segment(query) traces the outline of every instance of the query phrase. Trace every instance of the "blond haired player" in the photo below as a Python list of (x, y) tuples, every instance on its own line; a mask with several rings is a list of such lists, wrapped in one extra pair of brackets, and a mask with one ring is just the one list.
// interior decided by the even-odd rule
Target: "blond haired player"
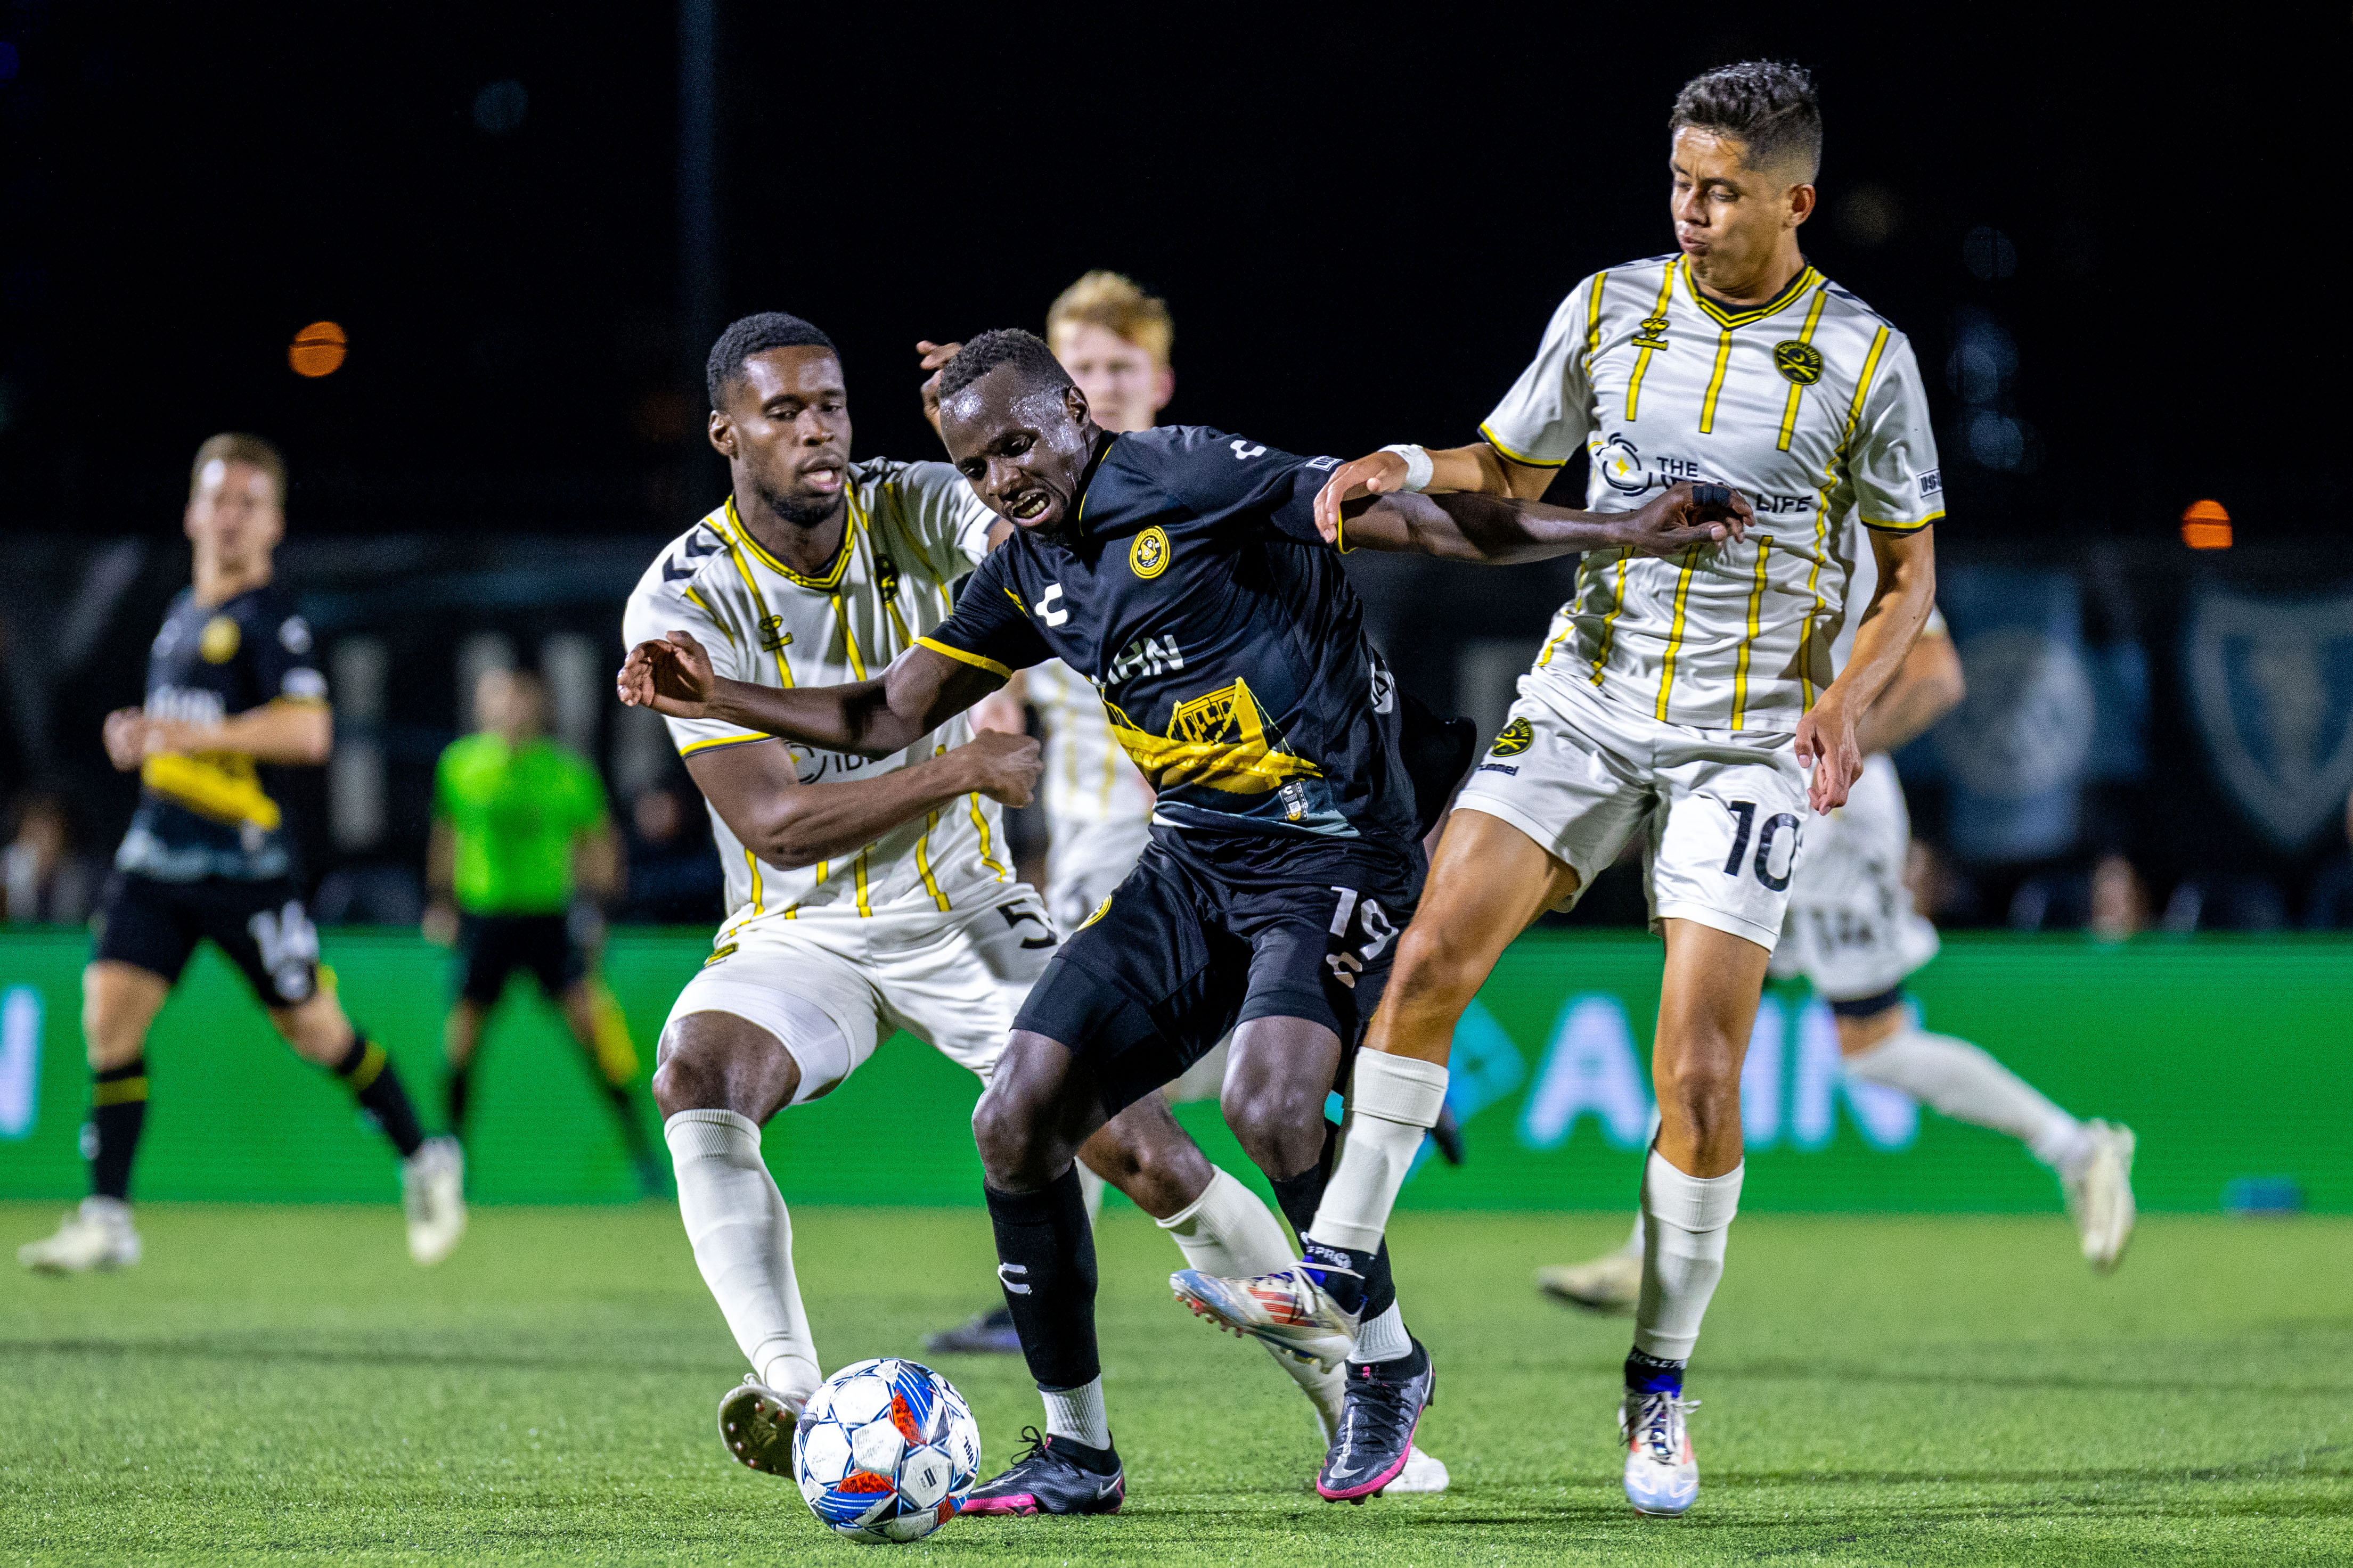
[[(971, 711), (975, 727), (1020, 731), (1023, 704), (1036, 708), (1044, 731), (1041, 797), (1049, 828), (1047, 907), (1060, 931), (1076, 931), (1130, 872), (1148, 843), (1155, 793), (1112, 733), (1102, 699), (1092, 682), (1058, 658), (1024, 669)], [(1056, 299), (1047, 313), (1047, 342), (1082, 393), (1100, 427), (1115, 434), (1148, 430), (1174, 394), (1173, 320), (1166, 303), (1118, 272), (1097, 268), (1083, 275)], [(1270, 1344), (1267, 1349), (1312, 1400), (1328, 1448), (1341, 1416), (1344, 1374), (1339, 1367), (1299, 1358)], [(1017, 1353), (1020, 1348), (1010, 1310), (999, 1306), (926, 1341), (934, 1352)], [(1171, 1104), (1219, 1099), (1229, 1052), (1222, 1042), (1161, 1090)], [(1415, 1447), (1391, 1490), (1401, 1493), (1442, 1492), (1450, 1482), (1445, 1465)], [(960, 345), (924, 343), (923, 368), (936, 372)], [(1103, 1181), (1081, 1167), (1091, 1217), (1099, 1210)], [(926, 413), (937, 428), (936, 375), (926, 388)], [(1182, 1214), (1157, 1222), (1179, 1237), (1191, 1216)]]
[[(1905, 877), (1911, 839), (1907, 807), (1891, 755), (1958, 704), (1965, 691), (1961, 665), (1940, 614), (1933, 614), (1894, 678), (1856, 729), (1866, 761), (1843, 805), (1810, 826), (1805, 852), (1794, 870), (1785, 925), (1770, 967), (1773, 979), (1804, 976), (1832, 1010), (1846, 1073), (1898, 1090), (1951, 1119), (2008, 1133), (2059, 1177), (2085, 1261), (2104, 1274), (2118, 1264), (2137, 1219), (2129, 1176), (2136, 1142), (2132, 1130), (2098, 1120), (2078, 1121), (1982, 1048), (1966, 1040), (1921, 1029), (1905, 992), (1905, 980), (1935, 957), (1940, 944), (1934, 926), (1915, 910)], [(1639, 1219), (1627, 1246), (1596, 1259), (1539, 1270), (1538, 1286), (1558, 1300), (1599, 1312), (1630, 1310), (1640, 1299), (1644, 1229)], [(1862, 593), (1873, 567), (1868, 555), (1857, 557), (1856, 591)]]
[[(721, 1436), (733, 1457), (758, 1470), (788, 1470), (793, 1419), (822, 1376), (793, 1268), (789, 1214), (761, 1154), (761, 1126), (781, 1109), (828, 1094), (902, 1027), (988, 1081), (1015, 1014), (1059, 944), (1037, 895), (1007, 865), (999, 803), (1025, 804), (1039, 771), (1038, 744), (1025, 736), (974, 731), (957, 716), (899, 752), (880, 758), (788, 745), (768, 734), (710, 720), (670, 718), (670, 732), (707, 802), (728, 879), (728, 916), (664, 1026), (654, 1083), (695, 1260), (754, 1371), (720, 1405)], [(728, 499), (660, 552), (630, 596), (623, 626), (629, 643), (689, 647), (723, 676), (767, 688), (826, 686), (878, 675), (952, 612), (954, 585), (987, 552), (995, 518), (947, 464), (851, 459), (846, 387), (837, 351), (826, 334), (800, 318), (772, 312), (738, 320), (715, 342), (707, 367), (711, 442), (731, 463)], [(1266, 1264), (1289, 1251), (1277, 1218), (1231, 1176), (1208, 1163), (1155, 1099), (1118, 1118), (1086, 1144), (1086, 1158), (1170, 1230), (1188, 1261)], [(1043, 1387), (1050, 1435), (1078, 1439), (1092, 1420), (1081, 1391)], [(623, 700), (648, 702), (640, 653), (621, 672)], [(1335, 1339), (1299, 1353), (1335, 1363), (1347, 1347)]]
[[(1442, 1100), (1452, 1029), (1504, 947), (1542, 911), (1569, 906), (1633, 835), (1642, 835), (1652, 916), (1666, 952), (1652, 1068), (1662, 1122), (1641, 1189), (1648, 1247), (1620, 1419), (1629, 1500), (1644, 1512), (1681, 1513), (1696, 1500), (1697, 1471), (1684, 1422), (1683, 1373), (1718, 1279), (1742, 1179), (1739, 1072), (1809, 816), (1840, 806), (1862, 765), (1855, 727), (1903, 661), (1934, 604), (1933, 523), (1944, 514), (1928, 411), (1913, 351), (1895, 328), (1808, 264), (1797, 235), (1814, 209), (1821, 122), (1810, 78), (1796, 67), (1753, 62), (1710, 70), (1683, 86), (1671, 115), (1670, 205), (1678, 251), (1612, 268), (1579, 281), (1551, 320), (1534, 360), (1482, 427), (1482, 443), (1450, 451), (1388, 448), (1338, 469), (1318, 502), (1319, 522), (1345, 543), (1412, 549), (1395, 531), (1342, 528), (1342, 502), (1365, 491), (1466, 490), (1535, 498), (1582, 448), (1595, 510), (1622, 509), (1682, 480), (1710, 500), (1736, 491), (1755, 510), (1745, 535), (1664, 558), (1589, 552), (1495, 743), (1462, 793), (1352, 1079), (1343, 1152), (1294, 1269), (1250, 1282), (1192, 1281), (1203, 1304), (1240, 1328), (1279, 1337), (1284, 1317), (1353, 1330), (1360, 1263), (1377, 1247), (1399, 1184)], [(1882, 575), (1867, 602), (1848, 595), (1860, 521)], [(1834, 676), (1829, 647), (1849, 619), (1857, 623), (1852, 658)]]
[(454, 1138), (427, 1138), (388, 1053), (353, 1024), (332, 984), (320, 984), (319, 942), (306, 909), (292, 833), (260, 767), (319, 767), (332, 752), (332, 718), (309, 626), (274, 575), (274, 553), (285, 532), (286, 466), (277, 448), (256, 436), (225, 432), (195, 452), (184, 527), (193, 547), (194, 583), (175, 598), (149, 652), (143, 704), (108, 714), (102, 738), (114, 766), (141, 774), (141, 804), (116, 856), (84, 981), (83, 1026), (95, 1085), (86, 1138), (92, 1193), (51, 1237), (19, 1248), (19, 1261), (38, 1271), (69, 1273), (133, 1265), (142, 1254), (128, 1199), (151, 1087), (144, 1049), (153, 1025), (200, 942), (210, 941), (240, 972), (278, 1032), (299, 1057), (336, 1075), (400, 1155), (411, 1257), (428, 1267), (445, 1258), (463, 1236), (462, 1156)]

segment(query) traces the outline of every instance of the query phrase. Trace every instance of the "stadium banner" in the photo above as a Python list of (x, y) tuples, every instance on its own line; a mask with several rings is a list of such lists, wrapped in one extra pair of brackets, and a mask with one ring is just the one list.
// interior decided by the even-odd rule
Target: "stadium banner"
[[(2291, 1181), (2314, 1210), (2353, 1212), (2353, 1146), (2342, 1135), (2341, 1086), (2353, 1081), (2353, 942), (2329, 937), (2147, 939), (2107, 948), (2079, 938), (1958, 935), (1912, 988), (1926, 1026), (1981, 1043), (2070, 1111), (2129, 1123), (2140, 1137), (2135, 1183), (2144, 1209), (2212, 1212), (2231, 1182)], [(1651, 1104), (1647, 1057), (1658, 1004), (1661, 948), (1635, 933), (1536, 932), (1511, 949), (1459, 1031), (1450, 1094), (1464, 1127), (1469, 1163), (1452, 1169), (1425, 1155), (1401, 1202), (1426, 1208), (1629, 1209), (1633, 1202)], [(159, 1019), (148, 1047), (152, 1100), (133, 1192), (137, 1199), (389, 1201), (398, 1194), (395, 1162), (338, 1084), (280, 1045), (235, 973), (207, 948)], [(1899, 1094), (1842, 1077), (1829, 1012), (1801, 987), (1773, 987), (1764, 999), (1743, 1079), (1748, 1165), (1742, 1205), (1749, 1210), (2046, 1211), (2060, 1205), (2057, 1184), (2012, 1141), (1926, 1113)], [(901, 1036), (830, 1096), (772, 1121), (764, 1147), (788, 1200), (806, 1203), (978, 1205), (981, 1175), (967, 1126), (977, 1081), (921, 1044)], [(624, 1202), (636, 1194), (594, 1070), (523, 980), (491, 1021), (472, 1088), (469, 1189), (479, 1202)], [(80, 1144), (90, 1092), (78, 1020), (87, 934), (60, 931), (0, 934), (0, 1198), (73, 1199), (86, 1190)], [(392, 1051), (429, 1125), (440, 1121), (439, 1036), (450, 957), (409, 933), (370, 929), (325, 932), (324, 952), (351, 1015)], [(672, 996), (708, 952), (701, 934), (616, 931), (605, 973), (635, 1032), (641, 1081)], [(1180, 1107), (1178, 1116), (1220, 1164), (1262, 1186), (1209, 1102)]]

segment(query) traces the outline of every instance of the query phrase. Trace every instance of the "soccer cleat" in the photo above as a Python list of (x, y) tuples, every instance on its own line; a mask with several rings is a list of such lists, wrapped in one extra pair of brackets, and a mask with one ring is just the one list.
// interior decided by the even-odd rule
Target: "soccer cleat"
[[(1398, 1483), (1416, 1453), (1413, 1439), (1421, 1413), (1434, 1399), (1434, 1368), (1425, 1348), (1415, 1341), (1412, 1356), (1384, 1363), (1347, 1363), (1346, 1402), (1337, 1439), (1333, 1443), (1315, 1481), (1317, 1493), (1327, 1500), (1359, 1503)], [(1384, 1370), (1419, 1360), (1419, 1370), (1400, 1373)]]
[(1640, 1298), (1642, 1259), (1641, 1253), (1624, 1248), (1577, 1265), (1547, 1267), (1537, 1271), (1536, 1280), (1542, 1293), (1564, 1303), (1598, 1313), (1620, 1314), (1631, 1312)]
[(67, 1214), (58, 1231), (49, 1237), (20, 1247), (17, 1256), (21, 1265), (38, 1272), (65, 1274), (111, 1269), (135, 1265), (142, 1259), (142, 1247), (127, 1205), (111, 1197), (91, 1196)]
[(742, 1384), (727, 1392), (718, 1405), (717, 1418), (721, 1438), (732, 1456), (749, 1468), (791, 1479), (794, 1475), (792, 1450), (796, 1426), (807, 1404), (760, 1384), (755, 1376), (747, 1373)]
[(930, 1353), (1017, 1354), (1022, 1351), (1009, 1309), (1000, 1306), (975, 1316), (964, 1324), (926, 1336), (924, 1349)]
[(1124, 1499), (1124, 1474), (1113, 1449), (1092, 1449), (1071, 1439), (1039, 1435), (1035, 1427), (1024, 1427), (1022, 1436), (1029, 1445), (1019, 1458), (998, 1477), (973, 1489), (959, 1510), (965, 1514), (1057, 1515), (1118, 1513)]
[(2130, 1129), (2094, 1119), (2084, 1124), (2091, 1149), (2063, 1180), (2067, 1206), (2079, 1232), (2083, 1255), (2096, 1272), (2105, 1273), (2116, 1268), (2135, 1226), (2137, 1212), (2129, 1179), (2137, 1140)]
[(1646, 1392), (1627, 1390), (1619, 1412), (1620, 1435), (1628, 1448), (1623, 1479), (1626, 1496), (1636, 1510), (1648, 1515), (1676, 1516), (1687, 1511), (1697, 1499), (1698, 1473), (1684, 1416), (1699, 1404), (1669, 1391)]
[(1297, 1360), (1328, 1367), (1341, 1363), (1355, 1342), (1360, 1317), (1344, 1310), (1312, 1278), (1305, 1264), (1294, 1264), (1275, 1272), (1249, 1279), (1228, 1279), (1185, 1268), (1169, 1277), (1176, 1300), (1235, 1333), (1257, 1338)]
[(428, 1139), (404, 1162), (402, 1174), (409, 1251), (417, 1265), (429, 1267), (444, 1260), (455, 1248), (468, 1226), (463, 1192), (463, 1153), (456, 1138), (442, 1136)]

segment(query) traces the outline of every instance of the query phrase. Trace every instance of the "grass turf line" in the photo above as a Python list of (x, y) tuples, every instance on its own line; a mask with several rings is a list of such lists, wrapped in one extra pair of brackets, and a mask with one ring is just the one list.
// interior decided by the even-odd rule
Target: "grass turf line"
[[(960, 1520), (911, 1552), (926, 1563), (1466, 1563), (2342, 1562), (2353, 1557), (2353, 1222), (2150, 1218), (2116, 1277), (2092, 1279), (2060, 1218), (1744, 1216), (1694, 1372), (1702, 1504), (1678, 1522), (1636, 1519), (1620, 1495), (1611, 1409), (1627, 1322), (1576, 1316), (1536, 1297), (1530, 1269), (1616, 1244), (1619, 1216), (1403, 1214), (1394, 1232), (1403, 1298), (1441, 1373), (1421, 1441), (1454, 1471), (1449, 1495), (1333, 1508), (1305, 1489), (1320, 1448), (1306, 1405), (1260, 1352), (1194, 1323), (1161, 1286), (1178, 1256), (1141, 1215), (1117, 1212), (1103, 1224), (1102, 1316), (1112, 1418), (1132, 1483), (1126, 1512), (1106, 1520)], [(669, 1207), (480, 1210), (459, 1255), (431, 1273), (407, 1264), (393, 1209), (152, 1205), (141, 1213), (149, 1261), (124, 1274), (60, 1280), (8, 1272), (0, 1285), (0, 1562), (750, 1563), (843, 1561), (787, 1485), (728, 1462), (711, 1430), (714, 1400), (744, 1370)], [(808, 1209), (795, 1213), (798, 1261), (826, 1365), (918, 1349), (923, 1335), (990, 1298), (990, 1236), (981, 1211)], [(1039, 1409), (1016, 1358), (943, 1358), (980, 1415), (991, 1472)], [(41, 1235), (53, 1207), (0, 1204), (0, 1237)]]

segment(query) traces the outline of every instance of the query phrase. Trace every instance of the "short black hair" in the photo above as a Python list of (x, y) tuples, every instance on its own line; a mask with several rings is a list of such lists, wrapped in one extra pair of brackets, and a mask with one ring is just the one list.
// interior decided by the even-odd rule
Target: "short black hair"
[(1060, 386), (1075, 384), (1046, 342), (1033, 333), (1018, 328), (986, 331), (966, 342), (942, 371), (940, 394), (943, 403), (992, 371), (1012, 365), (1029, 384)]
[(1711, 132), (1744, 143), (1747, 166), (1759, 169), (1802, 163), (1805, 172), (1802, 183), (1810, 182), (1819, 172), (1822, 137), (1820, 106), (1812, 77), (1803, 67), (1785, 62), (1753, 60), (1716, 67), (1689, 80), (1678, 93), (1670, 122), (1670, 136), (1686, 127)]
[(778, 348), (803, 346), (819, 346), (839, 356), (839, 351), (828, 334), (806, 320), (787, 313), (770, 311), (745, 316), (731, 323), (713, 343), (706, 363), (706, 389), (712, 408), (722, 408), (728, 387), (742, 379), (742, 366), (751, 355)]

